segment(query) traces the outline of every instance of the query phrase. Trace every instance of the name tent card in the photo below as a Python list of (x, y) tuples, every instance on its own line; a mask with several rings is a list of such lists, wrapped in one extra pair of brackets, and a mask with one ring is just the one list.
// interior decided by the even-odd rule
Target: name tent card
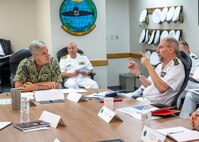
[(51, 124), (49, 125), (54, 128), (55, 128), (59, 125), (58, 124), (65, 126), (66, 126), (64, 122), (61, 117), (62, 116), (57, 115), (47, 111), (43, 111), (43, 112), (40, 117), (39, 120), (42, 120), (47, 122)]
[(144, 126), (144, 128), (142, 132), (141, 140), (144, 142), (164, 142), (166, 137), (165, 136), (150, 128), (146, 126)]
[(118, 119), (116, 120), (122, 121), (122, 119), (114, 112), (108, 108), (104, 106), (103, 106), (100, 111), (99, 110), (98, 116), (108, 123), (112, 121), (114, 119)]
[(77, 103), (80, 101), (86, 101), (85, 97), (83, 95), (76, 92), (69, 92), (69, 93), (66, 98), (69, 100), (70, 100)]
[(36, 101), (41, 103), (45, 103), (60, 102), (64, 102), (65, 97), (63, 92), (58, 89), (49, 89), (51, 90), (47, 90), (35, 91), (35, 92), (34, 96)]

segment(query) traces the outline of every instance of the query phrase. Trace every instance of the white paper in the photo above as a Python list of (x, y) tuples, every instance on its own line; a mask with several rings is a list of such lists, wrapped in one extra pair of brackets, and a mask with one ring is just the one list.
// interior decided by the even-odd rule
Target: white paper
[(45, 90), (39, 91), (35, 91), (35, 95), (34, 93), (35, 99), (37, 101), (42, 101), (57, 100), (64, 100), (64, 93), (58, 89), (52, 89), (50, 90)]
[(83, 98), (82, 94), (81, 94), (74, 92), (70, 92), (67, 96), (66, 98), (69, 100), (70, 100), (77, 103), (81, 98), (82, 96)]
[(21, 93), (21, 97), (26, 97), (28, 100), (33, 99), (34, 99), (34, 92), (24, 92), (26, 93)]
[(97, 92), (86, 96), (86, 98), (96, 98), (96, 97), (100, 98), (104, 98), (107, 92), (108, 94), (108, 91), (107, 91), (103, 91), (105, 92)]
[(39, 120), (42, 120), (47, 122), (51, 124), (49, 125), (54, 128), (56, 128), (61, 118), (61, 116), (57, 115), (47, 111), (43, 111), (43, 112), (40, 117)]
[(81, 65), (77, 66), (74, 70), (83, 72), (87, 72), (88, 70), (87, 66), (86, 68), (87, 65), (88, 64), (84, 65)]
[[(121, 108), (120, 108), (116, 110), (124, 113), (135, 118), (139, 120), (141, 120), (141, 116), (142, 110), (136, 108), (140, 108), (137, 106), (131, 106), (133, 107)], [(151, 118), (152, 120), (161, 118), (162, 117), (155, 116), (151, 116)], [(154, 107), (150, 107), (150, 111), (153, 111), (159, 108)]]
[(174, 127), (170, 128), (162, 129), (155, 130), (166, 136), (170, 137), (175, 140), (177, 141), (181, 141), (179, 142), (184, 141), (199, 140), (199, 133), (198, 131), (194, 131), (183, 127)]
[(41, 128), (37, 128), (26, 130), (22, 131), (24, 132), (28, 132), (37, 131), (46, 130), (50, 128), (48, 127), (39, 127)]
[(164, 141), (166, 137), (165, 136), (150, 128), (146, 126), (145, 126), (142, 132), (141, 140), (145, 142), (164, 142)]
[(12, 104), (11, 103), (11, 99), (0, 99), (0, 105)]
[(58, 89), (63, 93), (76, 92), (80, 93), (87, 92), (85, 89)]
[(0, 122), (0, 130), (11, 124), (13, 122)]

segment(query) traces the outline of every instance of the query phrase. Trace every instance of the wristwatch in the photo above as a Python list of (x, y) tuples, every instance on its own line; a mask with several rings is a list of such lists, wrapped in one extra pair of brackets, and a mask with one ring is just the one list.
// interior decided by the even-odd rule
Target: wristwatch
[(137, 79), (142, 78), (140, 77), (144, 74), (141, 73), (137, 76), (136, 77)]

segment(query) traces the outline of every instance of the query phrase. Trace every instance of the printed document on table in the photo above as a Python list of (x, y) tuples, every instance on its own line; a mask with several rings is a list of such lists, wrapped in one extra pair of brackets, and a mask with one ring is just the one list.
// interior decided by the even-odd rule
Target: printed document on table
[[(116, 110), (124, 113), (137, 119), (141, 120), (141, 116), (142, 110), (144, 107), (145, 106), (131, 106), (133, 107), (121, 108), (120, 108)], [(150, 110), (151, 111), (158, 109), (159, 108), (154, 107), (151, 107)], [(152, 116), (151, 119), (157, 119), (162, 117)]]
[(84, 89), (58, 89), (63, 93), (67, 93), (74, 92), (81, 93), (88, 92)]
[(62, 93), (59, 89), (49, 89), (51, 90), (47, 90), (35, 91), (35, 95), (34, 93), (35, 97), (35, 100), (37, 101), (41, 101), (56, 100), (63, 100), (65, 99), (64, 95), (63, 91)]
[(157, 131), (164, 135), (165, 135), (175, 140), (176, 141), (180, 141), (180, 142), (184, 141), (184, 142), (188, 141), (199, 140), (199, 133), (198, 131), (194, 131), (183, 127), (171, 127), (173, 128), (159, 129), (155, 131)]

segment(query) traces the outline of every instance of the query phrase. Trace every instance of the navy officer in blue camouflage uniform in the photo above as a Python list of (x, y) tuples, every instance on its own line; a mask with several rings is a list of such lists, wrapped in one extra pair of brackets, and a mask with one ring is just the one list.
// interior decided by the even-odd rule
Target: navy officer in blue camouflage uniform
[(61, 73), (58, 61), (54, 57), (50, 57), (47, 46), (45, 43), (39, 40), (33, 40), (29, 47), (30, 52), (32, 56), (21, 61), (18, 67), (14, 81), (15, 81), (15, 87), (20, 88), (25, 92), (30, 91), (42, 90), (53, 89), (58, 89), (60, 85), (60, 82), (62, 82)]

